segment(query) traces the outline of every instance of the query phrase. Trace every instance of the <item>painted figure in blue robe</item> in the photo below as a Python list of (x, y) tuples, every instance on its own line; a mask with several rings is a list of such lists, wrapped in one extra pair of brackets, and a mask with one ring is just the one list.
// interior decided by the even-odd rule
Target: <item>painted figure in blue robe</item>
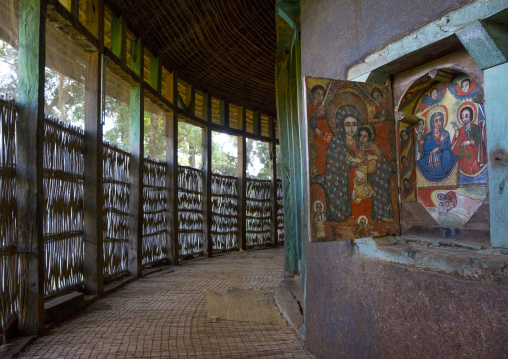
[(426, 136), (423, 145), (423, 152), (421, 158), (417, 161), (417, 165), (424, 178), (429, 181), (438, 182), (445, 180), (453, 170), (458, 158), (452, 151), (451, 146), (451, 139), (448, 131), (443, 128), (444, 120), (444, 116), (442, 112), (437, 112), (432, 115), (430, 120), (431, 130)]

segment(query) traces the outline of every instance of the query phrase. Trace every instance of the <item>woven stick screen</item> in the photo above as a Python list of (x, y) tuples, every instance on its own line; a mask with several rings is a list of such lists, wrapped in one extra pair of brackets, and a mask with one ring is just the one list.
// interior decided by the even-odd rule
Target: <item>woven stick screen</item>
[[(4, 101), (2, 97), (0, 100), (0, 170), (0, 203), (1, 207), (0, 216), (0, 285), (2, 289), (0, 297), (0, 329), (2, 334), (6, 328), (15, 318), (18, 311), (19, 299), (19, 257), (16, 232), (16, 185), (15, 176), (16, 144), (15, 139), (17, 115), (17, 111), (15, 105), (11, 102)], [(0, 345), (2, 342), (3, 334), (0, 338)]]
[(247, 179), (246, 198), (246, 242), (248, 247), (263, 245), (269, 243), (271, 238), (270, 232), (271, 220), (271, 207), (270, 202), (271, 184), (271, 180), (261, 180)]
[(202, 171), (190, 167), (178, 166), (178, 230), (179, 252), (179, 256), (193, 255), (201, 253), (203, 246), (203, 225), (202, 202), (203, 187), (202, 182), (203, 175)]
[(104, 277), (110, 277), (127, 273), (128, 241), (128, 220), (129, 214), (128, 210), (129, 200), (129, 164), (130, 154), (109, 144), (104, 144), (103, 149), (103, 186), (104, 208), (104, 240), (103, 244), (104, 258)]
[(238, 179), (234, 177), (218, 175), (212, 175), (212, 226), (211, 233), (214, 251), (222, 251), (237, 248), (238, 209)]
[(166, 168), (166, 163), (144, 158), (143, 218), (143, 259), (142, 261), (143, 265), (148, 265), (165, 258), (167, 255), (167, 215)]
[(283, 186), (282, 179), (278, 178), (277, 181), (277, 227), (278, 243), (283, 243), (284, 241), (284, 221), (283, 190)]
[(44, 212), (44, 222), (43, 226), (45, 253), (45, 294), (50, 295), (80, 283), (83, 279), (83, 259), (84, 253), (83, 230), (83, 176), (84, 166), (82, 150), (83, 144), (83, 132), (80, 128), (64, 124), (53, 119), (46, 119), (44, 126), (43, 168)]

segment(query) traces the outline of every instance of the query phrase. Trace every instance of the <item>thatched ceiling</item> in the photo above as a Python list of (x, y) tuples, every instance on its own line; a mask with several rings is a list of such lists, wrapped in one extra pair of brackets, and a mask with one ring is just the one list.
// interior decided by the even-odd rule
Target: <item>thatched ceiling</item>
[(116, 13), (124, 14), (131, 31), (144, 39), (146, 47), (160, 56), (164, 65), (170, 70), (176, 69), (181, 77), (205, 90), (211, 91), (218, 96), (239, 102), (250, 103), (255, 107), (270, 114), (275, 114), (275, 78), (274, 73), (276, 49), (275, 0), (138, 0), (134, 1), (118, 0), (106, 0), (105, 3)]

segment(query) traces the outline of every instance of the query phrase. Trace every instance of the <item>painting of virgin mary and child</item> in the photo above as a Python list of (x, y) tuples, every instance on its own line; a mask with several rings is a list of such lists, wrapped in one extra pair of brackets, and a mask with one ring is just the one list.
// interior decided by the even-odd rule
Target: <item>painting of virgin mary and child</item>
[(326, 157), (326, 169), (324, 173), (316, 177), (313, 182), (322, 185), (326, 197), (327, 209), (326, 213), (327, 221), (338, 222), (343, 222), (353, 215), (354, 205), (359, 205), (365, 200), (370, 199), (370, 205), (364, 206), (372, 220), (390, 220), (394, 217), (389, 184), (392, 172), (379, 145), (375, 140), (376, 133), (374, 127), (367, 123), (363, 123), (360, 113), (356, 107), (351, 105), (346, 105), (339, 108), (336, 114), (336, 123), (337, 135), (330, 141)]
[(390, 87), (309, 77), (306, 80), (307, 99), (306, 106), (309, 159), (310, 199), (309, 221), (312, 241), (356, 239), (360, 236), (376, 236), (399, 233), (400, 227), (398, 220), (395, 144), (396, 138), (392, 99)]

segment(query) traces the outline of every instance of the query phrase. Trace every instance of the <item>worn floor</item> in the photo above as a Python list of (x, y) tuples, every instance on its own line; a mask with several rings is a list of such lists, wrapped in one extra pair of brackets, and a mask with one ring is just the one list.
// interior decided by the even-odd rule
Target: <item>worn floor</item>
[(274, 290), (282, 278), (283, 268), (283, 248), (245, 252), (236, 252), (207, 259), (199, 260), (176, 267), (174, 273), (167, 270), (143, 277), (105, 298), (99, 300), (71, 319), (52, 328), (17, 357), (22, 358), (314, 358), (276, 310), (273, 301)]

